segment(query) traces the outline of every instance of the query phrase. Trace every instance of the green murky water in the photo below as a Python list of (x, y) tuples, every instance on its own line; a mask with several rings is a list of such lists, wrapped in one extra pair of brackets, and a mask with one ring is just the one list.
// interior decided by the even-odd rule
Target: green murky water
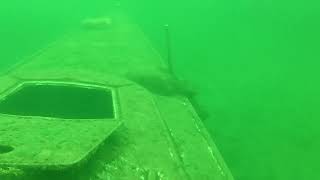
[(173, 63), (176, 74), (192, 83), (199, 93), (197, 97), (201, 105), (211, 116), (203, 122), (210, 131), (222, 154), (236, 179), (242, 180), (299, 179), (317, 179), (319, 170), (320, 133), (319, 129), (320, 85), (319, 81), (320, 55), (319, 49), (320, 35), (320, 4), (316, 1), (249, 1), (194, 1), (104, 1), (100, 0), (90, 1), (59, 0), (50, 2), (37, 0), (25, 1), (12, 0), (0, 2), (0, 68), (4, 70), (62, 35), (82, 19), (89, 16), (98, 16), (120, 5), (142, 28), (150, 38), (154, 46), (165, 56), (165, 37), (164, 24), (170, 24)]

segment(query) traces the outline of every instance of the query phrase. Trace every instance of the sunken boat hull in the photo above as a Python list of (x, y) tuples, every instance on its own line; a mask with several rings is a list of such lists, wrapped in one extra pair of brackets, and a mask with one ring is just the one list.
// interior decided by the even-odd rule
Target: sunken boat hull
[(127, 19), (124, 15), (118, 13), (108, 16), (104, 25), (100, 20), (96, 28), (93, 21), (65, 36), (13, 67), (0, 78), (0, 132), (0, 179), (91, 179), (95, 180), (106, 179), (115, 179), (182, 180), (186, 179), (203, 180), (207, 179), (222, 180), (233, 179), (229, 171), (215, 145), (189, 100), (189, 91), (183, 88), (170, 74), (166, 63), (150, 44), (138, 26)]

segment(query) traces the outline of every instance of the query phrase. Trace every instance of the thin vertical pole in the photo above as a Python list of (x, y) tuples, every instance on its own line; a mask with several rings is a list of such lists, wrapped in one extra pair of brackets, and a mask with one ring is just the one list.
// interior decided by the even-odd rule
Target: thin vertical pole
[(169, 72), (173, 75), (174, 75), (172, 63), (172, 56), (171, 41), (169, 26), (167, 23), (165, 26), (164, 24), (165, 32), (165, 36), (167, 56), (166, 59), (167, 57), (167, 63)]

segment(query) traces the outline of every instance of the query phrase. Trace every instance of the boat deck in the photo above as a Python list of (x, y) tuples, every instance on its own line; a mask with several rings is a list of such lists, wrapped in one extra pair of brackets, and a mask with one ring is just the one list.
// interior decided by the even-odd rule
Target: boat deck
[[(107, 179), (135, 179), (158, 180), (162, 179), (227, 180), (233, 179), (218, 150), (187, 97), (187, 91), (183, 91), (180, 84), (169, 75), (166, 63), (155, 49), (151, 45), (137, 25), (132, 23), (126, 16), (118, 14), (107, 16), (109, 22), (103, 27), (82, 27), (63, 37), (11, 69), (8, 73), (0, 78), (0, 89), (1, 97), (5, 98), (23, 84), (29, 83), (37, 85), (55, 85), (59, 84), (105, 88), (113, 92), (113, 100), (115, 117), (102, 119), (69, 119), (33, 116), (23, 116), (0, 114), (0, 143), (10, 144), (14, 141), (2, 141), (6, 137), (15, 137), (14, 151), (0, 155), (0, 176), (8, 177), (38, 179), (90, 179), (94, 180)], [(91, 150), (86, 154), (80, 152), (82, 145)], [(20, 148), (21, 154), (14, 152), (19, 150), (20, 145), (26, 147)], [(78, 156), (82, 158), (75, 161)]]

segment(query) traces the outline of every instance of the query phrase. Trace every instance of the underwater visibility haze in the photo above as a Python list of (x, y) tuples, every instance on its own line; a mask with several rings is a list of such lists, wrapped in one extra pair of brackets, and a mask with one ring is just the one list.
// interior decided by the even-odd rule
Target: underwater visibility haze
[[(35, 92), (29, 84), (23, 84), (23, 90), (0, 104), (0, 113), (22, 115), (46, 116), (50, 116), (51, 111), (44, 107), (33, 109), (32, 105), (36, 102), (54, 107), (55, 117), (81, 118), (116, 118), (121, 108), (104, 112), (100, 109), (94, 109), (90, 103), (98, 103), (100, 107), (116, 107), (117, 103), (109, 99), (118, 92), (121, 100), (146, 108), (145, 116), (152, 120), (157, 120), (150, 114), (159, 112), (151, 111), (152, 101), (158, 103), (164, 118), (173, 119), (169, 111), (180, 106), (169, 105), (173, 100), (167, 97), (181, 94), (189, 98), (201, 118), (206, 130), (217, 148), (217, 156), (222, 157), (222, 169), (230, 172), (235, 180), (310, 180), (319, 178), (320, 124), (320, 50), (320, 2), (311, 0), (302, 1), (292, 0), (267, 1), (255, 0), (232, 0), (228, 1), (212, 0), (199, 1), (191, 0), (184, 1), (108, 0), (64, 0), (48, 1), (32, 0), (26, 1), (12, 0), (0, 2), (0, 51), (1, 93), (5, 85), (14, 86), (9, 83), (13, 78), (7, 78), (6, 74), (10, 71), (16, 71), (12, 77), (29, 79), (33, 76), (41, 76), (47, 73), (57, 77), (59, 70), (69, 75), (74, 74), (79, 75), (95, 81), (95, 87), (87, 89), (86, 81), (72, 86), (85, 88), (79, 91), (71, 88), (62, 92), (57, 83), (48, 82), (51, 89), (39, 82)], [(31, 128), (43, 127), (41, 133), (53, 138), (52, 143), (58, 142), (60, 137), (74, 136), (65, 132), (82, 132), (79, 143), (91, 142), (82, 149), (65, 142), (64, 148), (73, 149), (80, 156), (97, 141), (101, 142), (106, 134), (117, 141), (107, 142), (103, 146), (116, 146), (123, 143), (132, 143), (130, 138), (120, 138), (127, 129), (118, 122), (97, 122), (81, 121), (81, 126), (67, 121), (59, 125), (61, 131), (47, 130), (45, 124), (36, 125), (37, 121)], [(94, 39), (96, 49), (90, 49), (91, 54), (106, 53), (105, 57), (117, 60), (120, 49), (115, 48), (105, 52), (99, 51), (105, 40), (117, 44), (116, 40), (129, 41), (134, 53), (127, 49), (128, 53), (139, 58), (170, 59), (174, 76), (173, 79), (166, 68), (154, 68), (152, 62), (142, 61), (141, 67), (136, 67), (129, 63), (125, 65), (135, 70), (127, 72), (112, 61), (114, 67), (110, 67), (98, 56), (84, 57), (83, 50), (71, 52), (82, 58), (95, 58), (87, 67), (78, 63), (71, 58), (58, 60), (53, 63), (45, 63), (45, 59), (64, 57), (68, 52), (68, 47), (84, 47), (90, 39)], [(36, 176), (40, 179), (68, 178), (81, 179), (108, 179), (113, 176), (101, 173), (93, 177), (91, 172), (99, 168), (109, 150), (101, 148), (87, 164), (62, 174), (51, 171)], [(104, 79), (99, 73), (117, 70), (131, 81), (145, 87), (147, 91), (157, 94), (155, 99), (136, 101), (126, 96), (132, 93), (138, 97), (148, 99), (141, 89), (129, 88), (119, 92), (106, 90), (103, 85)], [(81, 35), (79, 27), (90, 29), (115, 23), (115, 20), (107, 15), (118, 11), (127, 16), (131, 23), (124, 25), (116, 25), (124, 35), (110, 28), (111, 38), (105, 37), (103, 33)], [(133, 167), (123, 158), (117, 166), (126, 165), (123, 169), (113, 169), (116, 165), (106, 166), (103, 172), (107, 171), (130, 173), (125, 170), (136, 168), (135, 172), (147, 179), (166, 179), (161, 171)], [(179, 129), (187, 126), (188, 122), (183, 113), (177, 110), (175, 117), (180, 120), (163, 125)], [(66, 165), (79, 157), (66, 153), (64, 158), (55, 154), (56, 161), (62, 162)], [(64, 70), (65, 65), (74, 68), (97, 69), (97, 72), (83, 73)], [(119, 87), (124, 86), (127, 82), (112, 76), (105, 76), (110, 80), (110, 84)], [(72, 40), (56, 48), (50, 48), (66, 36)], [(15, 69), (19, 63), (34, 58), (34, 64)], [(0, 168), (0, 173), (20, 174), (16, 169)], [(181, 148), (169, 132), (167, 136), (173, 147)], [(140, 28), (144, 36), (128, 33), (136, 27)], [(24, 159), (32, 161), (41, 155), (34, 153)], [(142, 115), (129, 108), (125, 107), (137, 117), (137, 124)], [(68, 111), (56, 103), (58, 102), (75, 108)], [(145, 38), (151, 47), (139, 44), (141, 37)], [(192, 179), (192, 175), (180, 176), (176, 175), (175, 179)], [(20, 101), (21, 96), (38, 97), (37, 101), (27, 98)], [(90, 98), (78, 99), (83, 93), (90, 93)], [(77, 104), (64, 101), (60, 96), (68, 97)], [(0, 154), (10, 150), (0, 144)], [(151, 51), (143, 55), (134, 52), (146, 49)], [(41, 158), (49, 157), (49, 151), (42, 151)], [(177, 174), (184, 174), (189, 168), (177, 170)], [(49, 48), (48, 54), (37, 56), (39, 52), (45, 51)], [(81, 38), (79, 45), (75, 44), (72, 39)], [(111, 152), (110, 161), (119, 154)], [(47, 93), (52, 94), (52, 98), (44, 99)], [(194, 134), (184, 129), (183, 135)], [(194, 163), (201, 164), (201, 156)], [(89, 102), (86, 107), (78, 103)], [(149, 135), (145, 133), (136, 135), (140, 137)], [(180, 141), (191, 145), (197, 141), (184, 142)], [(183, 156), (179, 156), (177, 161), (182, 162)], [(39, 137), (38, 142), (47, 141)], [(157, 67), (164, 67), (158, 61)], [(17, 176), (11, 174), (8, 180)], [(203, 179), (211, 176), (202, 175)], [(105, 98), (106, 102), (98, 101)], [(93, 112), (96, 116), (90, 117)], [(37, 148), (46, 148), (39, 145)], [(0, 126), (6, 125), (0, 122)]]

